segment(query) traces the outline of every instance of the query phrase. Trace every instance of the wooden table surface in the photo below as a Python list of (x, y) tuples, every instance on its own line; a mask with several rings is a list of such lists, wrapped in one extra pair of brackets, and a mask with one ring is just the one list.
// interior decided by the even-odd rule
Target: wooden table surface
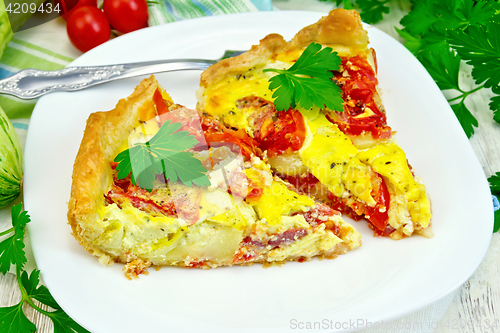
[[(434, 333), (456, 332), (471, 333), (486, 333), (500, 332), (500, 233), (495, 233), (485, 258), (477, 270), (472, 276), (458, 291), (454, 299), (443, 317)], [(488, 107), (488, 102), (491, 92), (482, 90), (469, 96), (466, 104), (478, 120), (480, 125), (475, 134), (470, 141), (483, 167), (486, 177), (500, 170), (500, 125), (492, 120), (492, 113)], [(5, 276), (0, 275), (0, 306), (10, 306), (18, 303), (21, 297), (15, 276), (8, 272)], [(297, 9), (321, 11), (326, 11), (332, 8), (331, 4), (326, 3), (315, 0), (274, 0), (274, 5), (280, 9)], [(48, 318), (33, 311), (30, 307), (26, 307), (25, 312), (29, 320), (35, 323), (40, 333), (52, 332), (52, 324)], [(397, 36), (392, 27), (400, 20), (392, 18), (377, 26), (397, 38)], [(471, 82), (469, 69), (465, 66), (461, 73), (461, 83), (464, 90), (469, 87)], [(488, 327), (487, 323), (496, 323), (496, 327)], [(394, 18), (398, 13), (393, 8)], [(469, 324), (464, 327), (465, 322)]]

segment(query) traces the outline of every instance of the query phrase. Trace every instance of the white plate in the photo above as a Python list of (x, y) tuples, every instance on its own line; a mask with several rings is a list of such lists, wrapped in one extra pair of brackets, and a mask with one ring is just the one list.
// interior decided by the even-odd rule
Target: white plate
[[(26, 145), (25, 168), (25, 205), (32, 218), (29, 229), (36, 261), (52, 294), (69, 315), (92, 332), (250, 332), (286, 332), (313, 322), (319, 322), (321, 331), (333, 331), (337, 328), (359, 328), (367, 321), (373, 323), (395, 319), (435, 302), (460, 286), (476, 269), (487, 250), (492, 233), (493, 213), (488, 186), (481, 167), (465, 135), (442, 94), (419, 62), (399, 43), (379, 30), (368, 27), (371, 44), (377, 51), (380, 84), (390, 126), (398, 132), (396, 136), (417, 173), (423, 178), (432, 201), (434, 238), (427, 239), (417, 236), (399, 241), (373, 237), (365, 222), (354, 223), (363, 235), (363, 247), (333, 260), (314, 261), (306, 263), (289, 263), (282, 267), (263, 269), (260, 265), (202, 270), (165, 267), (159, 271), (150, 268), (150, 275), (131, 282), (124, 277), (119, 263), (107, 268), (79, 246), (71, 235), (66, 216), (73, 162), (78, 149), (88, 115), (93, 112), (112, 109), (119, 99), (128, 96), (141, 79), (134, 78), (73, 93), (56, 93), (43, 97), (37, 104), (32, 117)], [(226, 49), (245, 50), (269, 33), (278, 32), (288, 40), (301, 28), (318, 20), (322, 14), (307, 12), (260, 12), (196, 19), (149, 28), (115, 39), (83, 55), (72, 65), (95, 65), (172, 58), (218, 58)], [(194, 93), (199, 81), (199, 71), (156, 75), (159, 80), (176, 102), (193, 107), (195, 103)]]

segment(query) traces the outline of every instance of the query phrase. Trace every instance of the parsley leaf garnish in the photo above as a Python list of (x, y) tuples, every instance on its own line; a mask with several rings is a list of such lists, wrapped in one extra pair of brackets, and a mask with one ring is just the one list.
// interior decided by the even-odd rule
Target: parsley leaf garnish
[[(496, 174), (489, 177), (488, 180), (490, 184), (490, 189), (491, 193), (497, 197), (497, 200), (500, 196), (500, 172), (497, 172)], [(499, 209), (494, 212), (494, 228), (493, 232), (498, 232), (500, 229), (500, 209)]]
[(24, 239), (25, 228), (26, 224), (30, 222), (30, 218), (26, 211), (22, 211), (22, 206), (21, 204), (14, 206), (11, 208), (12, 222), (13, 227), (4, 232), (0, 233), (0, 237), (13, 232), (12, 236), (8, 237), (0, 243), (0, 273), (3, 274), (7, 273), (12, 265), (16, 266), (20, 269), (22, 269), (27, 260), (24, 250), (25, 245), (23, 241)]
[(156, 175), (163, 173), (166, 179), (174, 182), (181, 181), (186, 185), (190, 187), (194, 184), (200, 186), (209, 186), (210, 182), (206, 174), (207, 170), (202, 164), (201, 161), (195, 158), (193, 153), (184, 151), (195, 146), (199, 142), (187, 131), (179, 131), (182, 125), (181, 123), (167, 120), (162, 126), (155, 136), (145, 143), (139, 143), (117, 155), (114, 161), (119, 163), (116, 168), (118, 171), (117, 178), (122, 179), (131, 174), (131, 180), (133, 184), (137, 184), (141, 187), (149, 191), (153, 190), (153, 183)]
[(498, 196), (500, 196), (500, 172), (497, 172), (496, 174), (489, 177), (488, 180), (490, 184), (490, 189), (492, 194)]
[(496, 86), (498, 87), (492, 87), (492, 92), (498, 96), (491, 97), (489, 105), (490, 109), (494, 112), (494, 116), (493, 118), (496, 122), (500, 123), (500, 86)]
[(392, 0), (356, 0), (356, 4), (359, 8), (361, 12), (360, 13), (361, 18), (364, 22), (372, 24), (376, 23), (382, 20), (384, 14), (390, 13), (390, 8), (386, 5)]
[[(13, 235), (0, 242), (0, 273), (5, 274), (10, 268), (12, 264), (16, 266), (17, 279), (22, 298), (18, 304), (12, 306), (0, 308), (0, 333), (6, 332), (27, 333), (31, 333), (37, 330), (36, 325), (27, 318), (23, 311), (24, 304), (27, 303), (35, 310), (49, 317), (52, 321), (54, 325), (54, 333), (90, 333), (68, 316), (56, 302), (46, 287), (40, 284), (40, 271), (36, 269), (29, 274), (23, 270), (24, 264), (27, 262), (24, 250), (25, 246), (23, 242), (26, 224), (30, 222), (30, 218), (26, 211), (22, 211), (22, 203), (11, 208), (12, 223), (13, 227), (5, 231), (0, 233), (0, 237), (12, 233)], [(42, 309), (33, 301), (35, 300), (46, 305), (56, 311), (50, 311)]]
[(450, 45), (455, 48), (457, 52), (469, 65), (473, 66), (472, 75), (476, 82), (476, 84), (480, 84), (484, 82), (484, 87), (488, 88), (500, 85), (500, 23), (489, 23), (484, 27), (479, 27), (473, 26), (469, 27), (467, 33), (461, 30), (451, 31), (448, 33)]
[(478, 122), (476, 118), (472, 114), (465, 105), (463, 100), (456, 104), (450, 105), (452, 109), (462, 126), (462, 127), (468, 138), (470, 138), (474, 132), (474, 127), (478, 127)]
[(50, 293), (48, 289), (43, 285), (39, 285), (40, 271), (35, 269), (29, 276), (27, 272), (23, 271), (21, 275), (21, 283), (24, 288), (27, 295), (31, 298), (35, 299), (41, 303), (45, 304), (49, 306), (54, 309), (60, 309), (60, 307), (53, 298)]
[[(27, 272), (22, 272), (20, 282), (21, 282), (23, 299), (20, 304), (25, 301), (38, 311), (49, 317), (52, 321), (54, 326), (54, 333), (72, 333), (76, 332), (80, 333), (89, 332), (77, 323), (67, 315), (52, 297), (47, 287), (40, 285), (40, 271), (36, 269), (28, 276)], [(56, 311), (46, 311), (38, 307), (33, 301), (34, 299), (54, 309)]]
[(494, 229), (493, 231), (494, 233), (499, 231), (500, 229), (500, 209), (499, 209), (494, 212)]
[(492, 91), (497, 95), (491, 98), (489, 106), (494, 113), (494, 120), (500, 123), (500, 40), (500, 22), (491, 22), (484, 26), (472, 26), (468, 28), (467, 32), (461, 30), (455, 31), (450, 31), (448, 34), (450, 45), (455, 48), (457, 52), (469, 65), (473, 66), (472, 73), (473, 78), (477, 84), (482, 84), (486, 88), (492, 88)]
[[(500, 3), (495, 1), (454, 0), (441, 1), (422, 0), (413, 2), (412, 10), (399, 22), (405, 27), (397, 32), (407, 41), (405, 45), (422, 63), (442, 90), (451, 89), (458, 91), (460, 96), (449, 99), (449, 103), (459, 99), (459, 103), (451, 105), (468, 137), (473, 136), (474, 128), (478, 126), (478, 121), (466, 107), (464, 101), (470, 94), (482, 89), (491, 87), (495, 95), (500, 95), (499, 83), (500, 79), (500, 25), (499, 21)], [(459, 86), (459, 68), (461, 60), (465, 60), (472, 67), (472, 75), (477, 85), (482, 84), (468, 91), (462, 90)], [(500, 96), (494, 96), (491, 100), (489, 105), (494, 114), (494, 119), (500, 123)]]
[(0, 332), (5, 333), (13, 332), (26, 333), (36, 332), (36, 327), (25, 315), (22, 310), (23, 302), (21, 302), (18, 304), (13, 306), (0, 308)]
[(286, 111), (290, 108), (296, 108), (298, 104), (299, 106), (307, 110), (313, 106), (320, 108), (327, 108), (337, 111), (343, 111), (343, 100), (341, 94), (341, 90), (332, 80), (334, 75), (331, 71), (338, 70), (342, 62), (338, 54), (328, 47), (322, 49), (320, 44), (316, 43), (311, 43), (304, 51), (294, 64), (287, 70), (269, 68), (264, 70), (264, 72), (277, 72), (278, 74), (270, 79), (269, 89), (274, 90), (273, 97), (275, 99), (274, 103), (278, 111)]
[(459, 75), (461, 59), (454, 51), (449, 48), (445, 48), (433, 57), (426, 57), (421, 60), (422, 63), (435, 81), (441, 90), (454, 89), (461, 90), (459, 86)]

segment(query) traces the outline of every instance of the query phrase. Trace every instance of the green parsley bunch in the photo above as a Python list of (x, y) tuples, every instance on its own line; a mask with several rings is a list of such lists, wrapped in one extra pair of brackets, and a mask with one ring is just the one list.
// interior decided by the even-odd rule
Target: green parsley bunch
[[(15, 265), (17, 278), (22, 297), (19, 303), (12, 306), (0, 308), (0, 333), (31, 333), (37, 330), (36, 326), (26, 316), (23, 311), (23, 306), (26, 302), (35, 310), (47, 316), (52, 320), (54, 328), (54, 333), (88, 333), (88, 331), (77, 323), (66, 314), (54, 299), (45, 285), (40, 285), (40, 271), (35, 269), (29, 275), (23, 268), (27, 261), (24, 249), (24, 237), (26, 224), (30, 222), (30, 217), (27, 212), (22, 210), (22, 204), (18, 204), (11, 209), (13, 227), (5, 231), (0, 233), (0, 236), (10, 235), (0, 243), (0, 273), (5, 275), (10, 269), (11, 265)], [(55, 311), (46, 311), (39, 307), (34, 300), (51, 308)]]
[[(455, 90), (459, 96), (449, 99), (449, 102), (459, 101), (451, 106), (468, 137), (471, 137), (479, 123), (467, 108), (464, 102), (467, 97), (474, 92), (484, 88), (491, 88), (496, 96), (492, 97), (489, 104), (494, 120), (500, 123), (500, 21), (500, 3), (496, 1), (450, 0), (441, 1), (422, 0), (414, 2), (412, 9), (400, 22), (405, 27), (398, 32), (406, 41), (406, 46), (422, 63), (442, 90)], [(465, 92), (459, 85), (459, 76), (460, 64), (462, 60), (472, 67), (472, 77), (478, 87)]]

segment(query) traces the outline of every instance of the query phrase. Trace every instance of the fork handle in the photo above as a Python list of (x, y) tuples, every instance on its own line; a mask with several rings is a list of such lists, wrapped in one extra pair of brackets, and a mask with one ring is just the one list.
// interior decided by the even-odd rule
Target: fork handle
[(31, 99), (39, 97), (50, 92), (65, 91), (74, 91), (104, 83), (120, 79), (155, 73), (176, 71), (183, 70), (204, 70), (216, 62), (212, 60), (194, 59), (175, 59), (173, 60), (165, 60), (134, 63), (103, 66), (68, 67), (57, 71), (45, 71), (33, 69), (28, 69), (22, 70), (10, 77), (0, 81), (0, 93), (12, 95), (22, 99)]

